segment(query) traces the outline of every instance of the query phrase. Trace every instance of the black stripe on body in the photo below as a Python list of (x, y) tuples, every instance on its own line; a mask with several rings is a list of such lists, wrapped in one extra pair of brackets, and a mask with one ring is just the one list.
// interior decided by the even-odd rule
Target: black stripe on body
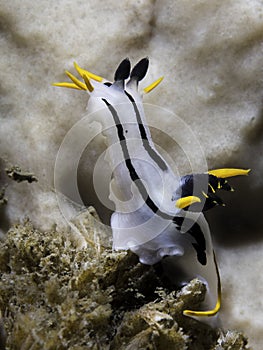
[(126, 90), (125, 93), (129, 99), (132, 103), (136, 116), (136, 118), (138, 125), (143, 145), (146, 151), (149, 155), (155, 162), (160, 168), (162, 170), (167, 170), (167, 166), (163, 159), (159, 156), (159, 155), (151, 146), (147, 137), (146, 131), (143, 124), (139, 111), (134, 99), (133, 98)]
[(149, 60), (148, 57), (144, 57), (146, 58), (141, 59), (134, 67), (131, 72), (130, 77), (131, 80), (135, 80), (137, 83), (142, 80), (145, 76), (147, 72), (149, 64)]
[(216, 259), (215, 252), (213, 251), (214, 262), (216, 270), (217, 276), (217, 280), (218, 284), (217, 282), (218, 297), (220, 302), (221, 302), (221, 282), (219, 270)]
[(192, 245), (196, 251), (198, 260), (202, 265), (206, 265), (207, 263), (206, 250), (206, 243), (204, 235), (200, 227), (200, 225), (195, 222), (192, 225), (192, 220), (182, 217), (175, 217), (174, 216), (173, 221), (181, 232), (183, 222), (187, 224), (191, 228), (186, 232), (194, 238), (196, 242), (192, 243)]
[(111, 104), (107, 100), (102, 98), (102, 101), (105, 103), (113, 117), (117, 130), (118, 137), (120, 141), (122, 152), (124, 157), (125, 163), (130, 175), (131, 180), (134, 182), (138, 189), (147, 206), (155, 213), (162, 218), (167, 220), (171, 220), (177, 227), (180, 232), (185, 219), (189, 223), (190, 229), (187, 231), (197, 242), (192, 244), (196, 251), (198, 260), (202, 265), (206, 265), (207, 260), (206, 257), (206, 245), (204, 236), (200, 227), (196, 222), (190, 224), (192, 220), (181, 217), (176, 216), (174, 217), (161, 211), (148, 194), (146, 189), (142, 181), (136, 171), (134, 167), (130, 158), (123, 127), (118, 116), (117, 112)]
[[(118, 137), (121, 143), (121, 147), (123, 154), (126, 166), (129, 172), (130, 176), (132, 180), (136, 185), (149, 208), (155, 213), (159, 211), (160, 213), (159, 209), (152, 200), (149, 196), (145, 187), (142, 181), (138, 175), (131, 161), (128, 150), (125, 136), (124, 135), (124, 130), (117, 113), (113, 106), (111, 104), (110, 105), (106, 99), (102, 99), (102, 100), (107, 106), (112, 115), (117, 129)], [(165, 212), (163, 214), (166, 216)]]

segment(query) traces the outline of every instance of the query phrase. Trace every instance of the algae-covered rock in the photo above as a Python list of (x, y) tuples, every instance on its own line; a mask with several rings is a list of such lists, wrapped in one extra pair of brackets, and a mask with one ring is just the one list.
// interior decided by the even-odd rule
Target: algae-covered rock
[(105, 232), (99, 231), (100, 224), (94, 221), (94, 215), (90, 210), (74, 224), (81, 229), (84, 221), (89, 227), (85, 228), (86, 247), (79, 249), (74, 239), (65, 232), (58, 232), (55, 228), (47, 232), (40, 232), (33, 227), (29, 220), (22, 225), (13, 226), (9, 231), (4, 241), (0, 243), (0, 309), (3, 316), (3, 322), (0, 315), (0, 350), (5, 348), (5, 333), (7, 334), (6, 349), (112, 349), (181, 349), (247, 349), (245, 336), (233, 331), (220, 331), (186, 317), (182, 313), (183, 309), (197, 307), (204, 297), (205, 287), (200, 281), (194, 280), (180, 291), (173, 291), (162, 278), (159, 266), (148, 266), (140, 264), (136, 255), (129, 252), (113, 252), (102, 244), (103, 240), (99, 241), (90, 227), (95, 227), (98, 236), (105, 236)]

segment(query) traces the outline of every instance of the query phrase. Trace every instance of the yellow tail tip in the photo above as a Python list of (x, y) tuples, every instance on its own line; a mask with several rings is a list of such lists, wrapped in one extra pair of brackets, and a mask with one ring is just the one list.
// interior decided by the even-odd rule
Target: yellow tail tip
[(214, 316), (220, 311), (221, 307), (221, 291), (219, 291), (219, 292), (216, 304), (214, 308), (210, 310), (204, 311), (185, 310), (184, 309), (183, 313), (185, 316), (198, 317), (212, 317)]

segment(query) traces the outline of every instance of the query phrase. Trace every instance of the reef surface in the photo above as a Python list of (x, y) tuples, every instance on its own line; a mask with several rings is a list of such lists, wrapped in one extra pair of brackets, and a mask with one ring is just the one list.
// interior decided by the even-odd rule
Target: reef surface
[[(75, 223), (79, 227), (83, 225), (87, 228), (86, 237), (89, 243), (85, 249), (78, 249), (72, 237), (56, 230), (40, 233), (29, 221), (11, 228), (7, 234), (5, 241), (0, 244), (0, 307), (5, 322), (0, 321), (0, 349), (3, 350), (6, 341), (6, 349), (68, 349), (124, 349), (179, 349), (208, 349), (221, 350), (225, 349), (242, 350), (248, 349), (246, 339), (240, 332), (212, 328), (182, 315), (184, 308), (196, 309), (204, 297), (205, 287), (200, 281), (194, 280), (178, 291), (171, 291), (164, 283), (156, 267), (139, 264), (136, 254), (126, 252), (113, 252), (103, 246), (103, 240), (99, 241), (101, 229), (94, 218), (94, 211), (89, 211), (81, 216)], [(97, 237), (94, 241), (94, 234), (96, 229)]]

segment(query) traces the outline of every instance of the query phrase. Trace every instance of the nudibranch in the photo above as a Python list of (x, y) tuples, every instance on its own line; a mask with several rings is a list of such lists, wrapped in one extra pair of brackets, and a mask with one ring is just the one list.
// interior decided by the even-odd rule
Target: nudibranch
[[(139, 82), (144, 78), (147, 72), (149, 63), (148, 57), (141, 59), (132, 69), (128, 57), (120, 63), (115, 73), (114, 82), (109, 82), (101, 77), (81, 68), (75, 63), (75, 67), (83, 82), (68, 72), (66, 73), (72, 82), (55, 83), (54, 85), (86, 91), (90, 95), (87, 107), (87, 112), (92, 113), (96, 112), (103, 126), (103, 133), (107, 147), (107, 159), (112, 170), (112, 177), (110, 185), (110, 199), (115, 203), (115, 211), (111, 217), (111, 224), (113, 235), (113, 249), (129, 249), (137, 254), (141, 263), (152, 265), (160, 262), (166, 275), (174, 286), (182, 286), (197, 276), (206, 286), (207, 291), (204, 301), (199, 310), (184, 310), (184, 315), (206, 322), (216, 316), (220, 308), (221, 302), (221, 293), (220, 278), (208, 224), (204, 216), (203, 212), (217, 205), (223, 205), (223, 201), (218, 197), (217, 192), (222, 189), (228, 191), (232, 190), (226, 179), (238, 175), (247, 175), (250, 170), (238, 169), (218, 169), (209, 171), (205, 173), (186, 175), (182, 177), (176, 176), (167, 162), (157, 150), (152, 140), (149, 127), (146, 122), (141, 95), (138, 91)], [(163, 79), (159, 79), (143, 89), (143, 93), (150, 93)]]

